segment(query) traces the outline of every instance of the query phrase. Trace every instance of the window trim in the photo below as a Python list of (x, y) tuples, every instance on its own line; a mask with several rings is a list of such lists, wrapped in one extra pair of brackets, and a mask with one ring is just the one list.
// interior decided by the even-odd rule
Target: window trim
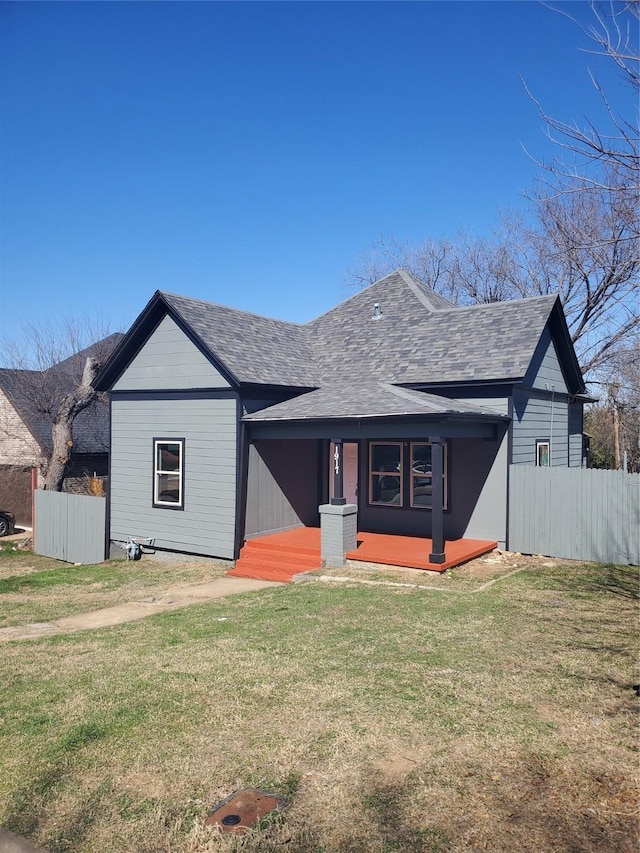
[[(185, 498), (185, 484), (184, 480), (185, 466), (185, 438), (169, 437), (153, 437), (152, 442), (152, 507), (173, 510), (184, 510)], [(157, 468), (158, 450), (158, 446), (163, 444), (176, 444), (180, 447), (178, 475), (179, 473), (179, 496), (180, 500), (177, 502), (168, 502), (159, 500), (157, 494), (157, 487), (159, 475), (168, 473), (175, 474), (175, 471), (167, 472)]]
[[(549, 439), (535, 439), (535, 463), (536, 467), (551, 467), (551, 443)], [(540, 459), (541, 456), (540, 451), (546, 445), (547, 451), (547, 464), (545, 465), (541, 464)]]
[[(413, 451), (414, 445), (427, 445), (432, 446), (432, 442), (424, 439), (414, 438), (412, 439), (389, 440), (368, 439), (367, 481), (367, 506), (378, 508), (426, 511), (432, 511), (432, 506), (417, 505), (413, 503), (413, 471), (409, 470), (409, 475), (404, 474), (407, 466), (412, 470)], [(396, 474), (372, 470), (373, 445), (392, 445), (400, 447), (400, 471)], [(395, 504), (372, 500), (373, 492), (373, 477), (385, 474), (392, 476), (400, 476), (400, 502)], [(450, 484), (449, 439), (443, 441), (443, 470), (444, 482), (443, 511), (450, 512), (449, 498)]]
[[(400, 509), (404, 508), (403, 500), (404, 494), (403, 451), (404, 453), (403, 441), (399, 440), (370, 440), (368, 444), (369, 448), (368, 459), (368, 505), (376, 507), (383, 507), (395, 509)], [(372, 467), (373, 447), (378, 445), (391, 446), (395, 446), (399, 447), (400, 469), (398, 474), (382, 471), (374, 471)], [(384, 476), (399, 477), (400, 481), (399, 495), (400, 499), (399, 503), (393, 504), (386, 502), (373, 500), (373, 476)]]

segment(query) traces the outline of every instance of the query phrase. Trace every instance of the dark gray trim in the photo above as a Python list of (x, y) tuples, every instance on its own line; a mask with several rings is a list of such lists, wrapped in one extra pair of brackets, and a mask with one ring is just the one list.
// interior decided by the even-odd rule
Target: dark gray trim
[(431, 517), (432, 533), (431, 537), (432, 543), (432, 551), (429, 555), (429, 562), (435, 564), (441, 564), (445, 562), (443, 512), (443, 504), (442, 497), (444, 488), (443, 441), (440, 436), (429, 436), (432, 449), (432, 510)]
[(334, 445), (334, 452), (332, 464), (333, 478), (333, 490), (334, 496), (330, 501), (330, 505), (346, 505), (346, 499), (344, 495), (343, 460), (343, 443), (341, 438), (332, 438), (331, 441)]
[[(186, 442), (184, 437), (159, 437), (152, 437), (152, 508), (163, 509), (177, 511), (184, 511), (185, 505), (186, 484), (185, 479), (185, 464)], [(181, 463), (180, 467), (181, 481), (181, 496), (182, 500), (176, 504), (156, 503), (155, 498), (156, 466), (156, 442), (173, 443), (177, 443), (181, 444)]]
[(202, 389), (180, 390), (171, 390), (127, 391), (113, 391), (109, 392), (112, 399), (131, 401), (159, 400), (163, 401), (182, 400), (213, 399), (229, 399), (238, 397), (238, 392), (233, 389)]
[(514, 404), (513, 397), (511, 394), (508, 399), (508, 412), (510, 420), (506, 431), (507, 437), (507, 453), (505, 494), (506, 498), (505, 515), (505, 546), (509, 550), (509, 524), (510, 502), (510, 488), (509, 467), (513, 462), (513, 414)]
[[(289, 438), (312, 438), (331, 439), (335, 434), (340, 434), (343, 440), (390, 439), (415, 439), (418, 427), (424, 432), (428, 429), (429, 419), (417, 417), (412, 419), (390, 418), (370, 418), (336, 422), (325, 421), (313, 422), (309, 421), (289, 422), (247, 422), (250, 439)], [(493, 420), (477, 421), (440, 421), (436, 421), (432, 424), (443, 438), (463, 437), (480, 438), (493, 438), (495, 434), (495, 424)], [(497, 417), (495, 422), (504, 424), (507, 420), (507, 416)]]
[(108, 424), (109, 446), (107, 465), (108, 465), (108, 478), (106, 494), (106, 509), (105, 532), (105, 554), (107, 559), (109, 558), (111, 542), (110, 534), (111, 526), (111, 498), (112, 476), (112, 401), (109, 397), (108, 406)]
[(422, 391), (426, 392), (440, 390), (456, 390), (456, 396), (462, 398), (470, 396), (472, 391), (481, 391), (485, 389), (494, 389), (498, 387), (502, 389), (506, 389), (515, 384), (519, 384), (523, 377), (512, 377), (507, 379), (481, 380), (474, 381), (470, 380), (462, 382), (460, 380), (441, 382), (415, 383), (406, 383), (408, 384), (395, 383), (400, 387), (404, 387), (411, 390)]
[(248, 478), (248, 468), (249, 440), (246, 425), (242, 422), (243, 402), (238, 394), (236, 410), (237, 415), (236, 434), (236, 505), (234, 547), (234, 560), (239, 559), (240, 551), (244, 544), (246, 524)]

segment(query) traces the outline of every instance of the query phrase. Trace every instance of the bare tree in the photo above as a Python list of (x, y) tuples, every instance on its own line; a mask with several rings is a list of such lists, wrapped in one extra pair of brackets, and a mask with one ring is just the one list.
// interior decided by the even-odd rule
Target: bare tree
[(61, 491), (76, 445), (74, 433), (77, 418), (82, 413), (82, 432), (84, 443), (97, 451), (106, 451), (106, 434), (107, 412), (105, 400), (93, 389), (93, 383), (100, 367), (121, 339), (121, 333), (107, 334), (106, 324), (101, 321), (92, 324), (70, 320), (61, 328), (45, 324), (25, 324), (20, 340), (4, 341), (0, 358), (6, 367), (0, 369), (0, 389), (2, 396), (0, 411), (0, 444), (5, 446), (1, 457), (9, 459), (12, 451), (17, 465), (22, 462), (20, 456), (29, 443), (34, 444), (33, 436), (40, 449), (39, 465), (46, 489)]
[(582, 26), (570, 12), (558, 9), (554, 11), (566, 16), (580, 28), (588, 40), (586, 51), (597, 59), (604, 58), (609, 66), (614, 65), (619, 73), (623, 84), (629, 91), (629, 113), (621, 113), (613, 107), (611, 99), (596, 72), (590, 71), (591, 81), (601, 99), (605, 112), (605, 125), (597, 127), (587, 118), (581, 126), (578, 122), (567, 122), (550, 115), (524, 84), (546, 126), (546, 134), (556, 147), (558, 155), (548, 160), (534, 158), (552, 193), (603, 192), (619, 197), (617, 208), (628, 205), (629, 225), (633, 225), (638, 236), (637, 206), (640, 189), (640, 167), (638, 107), (638, 94), (640, 87), (640, 1), (636, 0), (600, 4), (591, 0), (592, 23)]
[(609, 3), (604, 10), (592, 2), (594, 25), (584, 29), (594, 52), (613, 62), (622, 73), (624, 85), (630, 89), (630, 116), (617, 115), (595, 74), (591, 78), (604, 102), (610, 126), (600, 130), (587, 121), (584, 127), (551, 118), (536, 101), (548, 128), (548, 135), (558, 145), (559, 157), (546, 162), (538, 161), (538, 180), (527, 196), (531, 206), (528, 220), (512, 213), (504, 214), (492, 237), (475, 238), (461, 232), (452, 239), (431, 240), (413, 246), (394, 237), (374, 243), (357, 268), (348, 271), (348, 281), (356, 285), (373, 281), (397, 267), (403, 267), (456, 304), (495, 301), (557, 292), (561, 297), (572, 338), (583, 372), (591, 379), (607, 376), (614, 365), (620, 371), (640, 346), (640, 296), (639, 175), (637, 102), (639, 85), (638, 40), (639, 0), (627, 3)]

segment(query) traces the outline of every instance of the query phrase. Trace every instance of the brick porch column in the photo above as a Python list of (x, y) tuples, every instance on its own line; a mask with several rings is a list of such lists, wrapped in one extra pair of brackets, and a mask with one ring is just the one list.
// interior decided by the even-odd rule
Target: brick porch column
[(357, 545), (357, 506), (353, 504), (326, 504), (319, 507), (321, 526), (321, 557), (325, 565), (336, 567), (344, 566), (345, 561), (345, 554), (349, 551), (355, 549)]

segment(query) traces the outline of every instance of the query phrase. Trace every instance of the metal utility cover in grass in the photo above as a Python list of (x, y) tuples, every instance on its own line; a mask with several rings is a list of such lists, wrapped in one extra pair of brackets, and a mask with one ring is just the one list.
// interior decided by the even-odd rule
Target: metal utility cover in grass
[(285, 803), (284, 798), (257, 789), (247, 788), (235, 792), (227, 798), (216, 805), (205, 821), (205, 825), (216, 826), (223, 832), (242, 833), (270, 812), (283, 807)]

